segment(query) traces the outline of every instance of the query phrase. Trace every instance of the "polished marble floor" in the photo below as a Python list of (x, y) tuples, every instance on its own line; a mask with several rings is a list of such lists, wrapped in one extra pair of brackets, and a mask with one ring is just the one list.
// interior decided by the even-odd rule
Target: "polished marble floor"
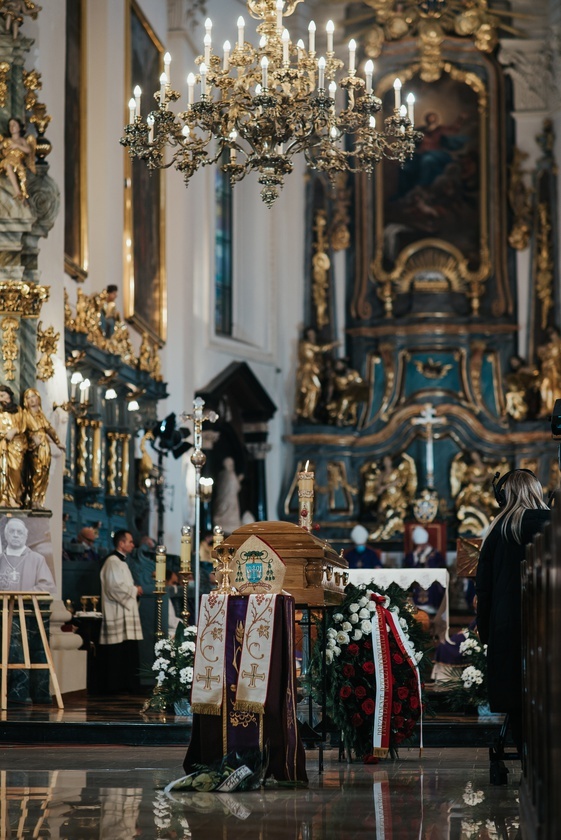
[(400, 750), (399, 759), (372, 766), (340, 763), (335, 749), (325, 752), (325, 773), (318, 774), (317, 752), (307, 752), (309, 788), (296, 790), (276, 788), (249, 793), (220, 794), (208, 793), (164, 795), (161, 786), (181, 775), (182, 747), (47, 747), (15, 746), (3, 748), (0, 755), (0, 839), (33, 837), (60, 840), (129, 840), (136, 838), (182, 840), (358, 840), (364, 838), (386, 840), (519, 840), (518, 797), (519, 763), (512, 763), (507, 787), (490, 786), (487, 749), (426, 749), (420, 759), (418, 749)]

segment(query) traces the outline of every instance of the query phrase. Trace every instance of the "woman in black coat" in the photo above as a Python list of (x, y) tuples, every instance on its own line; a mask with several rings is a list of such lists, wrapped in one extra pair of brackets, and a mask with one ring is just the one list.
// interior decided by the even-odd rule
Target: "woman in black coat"
[(487, 655), (489, 702), (492, 711), (509, 713), (512, 734), (520, 755), (522, 748), (522, 647), (521, 624), (521, 576), (520, 565), (525, 556), (525, 548), (550, 519), (550, 510), (544, 502), (541, 484), (529, 470), (513, 470), (497, 484), (497, 497), (502, 509), (492, 523), (482, 546), (476, 576), (477, 610), (477, 626), (481, 641), (488, 646)]

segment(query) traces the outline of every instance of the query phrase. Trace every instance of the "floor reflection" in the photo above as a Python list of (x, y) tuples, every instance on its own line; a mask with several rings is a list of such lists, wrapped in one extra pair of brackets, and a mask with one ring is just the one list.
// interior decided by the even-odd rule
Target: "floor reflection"
[[(130, 840), (134, 838), (212, 840), (353, 840), (366, 837), (381, 840), (514, 840), (519, 837), (518, 791), (513, 779), (508, 787), (490, 787), (489, 782), (485, 750), (429, 750), (421, 762), (412, 751), (399, 761), (370, 767), (337, 763), (335, 752), (327, 754), (326, 772), (319, 777), (313, 752), (307, 756), (311, 781), (309, 789), (268, 788), (252, 793), (164, 793), (162, 788), (180, 771), (178, 750), (171, 750), (168, 765), (162, 755), (159, 767), (149, 766), (153, 748), (128, 750), (94, 748), (97, 768), (79, 770), (79, 752), (66, 761), (65, 750), (44, 750), (12, 762), (12, 766), (23, 764), (39, 769), (0, 770), (0, 840), (15, 838), (51, 838), (57, 840)], [(40, 770), (42, 764), (61, 764), (61, 770)], [(2, 765), (10, 764), (5, 750)]]

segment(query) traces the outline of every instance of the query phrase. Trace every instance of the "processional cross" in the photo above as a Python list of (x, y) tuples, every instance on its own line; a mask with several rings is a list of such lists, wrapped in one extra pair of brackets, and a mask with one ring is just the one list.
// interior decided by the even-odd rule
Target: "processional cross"
[(419, 425), (425, 427), (426, 443), (426, 479), (428, 488), (433, 490), (434, 480), (434, 453), (433, 440), (434, 442), (433, 426), (443, 424), (446, 422), (445, 418), (437, 417), (434, 407), (430, 404), (425, 404), (424, 408), (419, 417), (412, 419), (412, 425)]

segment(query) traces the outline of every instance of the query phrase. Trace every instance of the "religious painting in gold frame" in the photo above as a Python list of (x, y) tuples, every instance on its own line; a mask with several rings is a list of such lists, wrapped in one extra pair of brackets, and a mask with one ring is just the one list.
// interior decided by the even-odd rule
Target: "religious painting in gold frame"
[[(141, 332), (148, 332), (153, 339), (161, 344), (166, 341), (167, 315), (167, 304), (165, 258), (165, 184), (163, 172), (150, 173), (143, 161), (133, 160), (125, 153), (124, 293), (124, 316)], [(125, 120), (128, 119), (128, 103), (135, 85), (140, 86), (142, 94), (141, 108), (144, 114), (155, 107), (153, 93), (159, 85), (159, 78), (163, 68), (163, 56), (164, 48), (137, 4), (134, 0), (129, 0), (126, 36)]]
[(413, 42), (386, 45), (376, 64), (380, 74), (375, 91), (385, 106), (376, 121), (381, 123), (394, 109), (393, 81), (397, 75), (402, 80), (404, 94), (415, 93), (415, 125), (424, 135), (412, 161), (401, 170), (399, 163), (384, 159), (378, 166), (372, 183), (359, 175), (357, 182), (357, 231), (363, 231), (357, 242), (359, 248), (351, 312), (363, 320), (372, 317), (369, 287), (373, 282), (389, 316), (399, 294), (454, 292), (466, 297), (473, 315), (479, 315), (483, 297), (487, 294), (493, 316), (512, 314), (513, 304), (507, 273), (505, 183), (504, 79), (496, 60), (480, 52), (472, 43), (449, 38), (442, 43), (442, 63), (434, 65), (429, 81)]
[(64, 192), (65, 207), (64, 236), (65, 272), (78, 282), (83, 282), (87, 276), (88, 264), (87, 173), (86, 168), (87, 153), (86, 142), (87, 125), (86, 120), (87, 92), (86, 63), (87, 51), (86, 30), (86, 0), (66, 0), (66, 54), (65, 77), (65, 112), (64, 133), (65, 155)]

